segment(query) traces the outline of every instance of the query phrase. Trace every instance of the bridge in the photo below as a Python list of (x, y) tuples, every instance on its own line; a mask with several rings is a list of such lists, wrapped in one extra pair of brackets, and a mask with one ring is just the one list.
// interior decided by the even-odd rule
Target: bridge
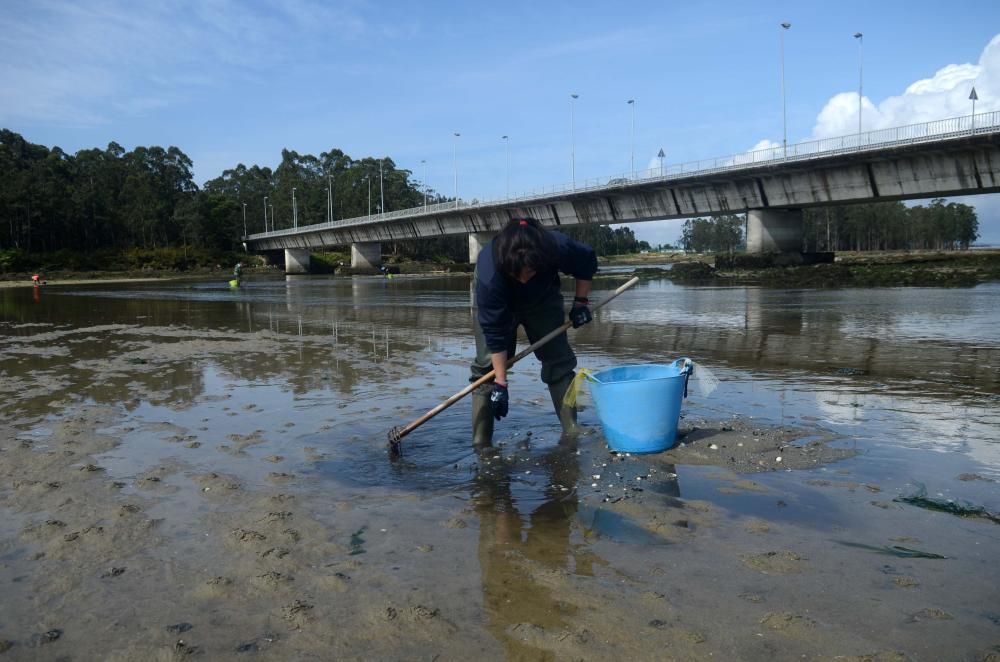
[(244, 236), (248, 250), (259, 252), (284, 250), (286, 273), (308, 273), (310, 252), (330, 247), (351, 245), (351, 267), (374, 267), (381, 264), (381, 242), (454, 235), (468, 235), (470, 262), (474, 262), (482, 245), (512, 218), (531, 216), (550, 228), (586, 224), (618, 224), (747, 212), (747, 248), (750, 253), (794, 253), (802, 250), (802, 209), (825, 206), (1000, 192), (1000, 111), (996, 111), (777, 147), (597, 179), (580, 180), (573, 186), (553, 186), (513, 197), (471, 202), (461, 200)]

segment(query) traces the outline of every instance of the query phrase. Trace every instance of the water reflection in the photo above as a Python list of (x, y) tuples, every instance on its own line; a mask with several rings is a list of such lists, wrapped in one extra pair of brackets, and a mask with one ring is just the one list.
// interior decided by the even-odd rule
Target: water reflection
[[(203, 373), (208, 365), (233, 379), (283, 383), (293, 394), (329, 393), (343, 401), (365, 396), (386, 384), (412, 381), (411, 407), (422, 411), (437, 403), (429, 393), (422, 400), (418, 393), (439, 385), (445, 397), (455, 390), (440, 383), (453, 365), (466, 364), (471, 353), (469, 277), (344, 278), (255, 278), (235, 292), (224, 283), (186, 281), (48, 288), (36, 303), (32, 287), (0, 289), (0, 366), (12, 388), (34, 381), (54, 400), (83, 397), (113, 403), (146, 397), (184, 407), (205, 392)], [(858, 410), (907, 412), (883, 417), (886, 427), (910, 419), (925, 430), (938, 429), (953, 447), (969, 431), (977, 444), (996, 444), (995, 417), (989, 416), (1000, 390), (1000, 285), (991, 283), (968, 289), (913, 289), (783, 290), (754, 287), (678, 287), (667, 281), (646, 281), (597, 314), (597, 322), (574, 333), (574, 345), (583, 365), (599, 367), (627, 362), (665, 361), (687, 354), (718, 371), (730, 388), (731, 403), (781, 396), (779, 421), (789, 413), (819, 416), (838, 425), (872, 420)], [(972, 408), (963, 428), (955, 404)], [(829, 404), (856, 398), (863, 406)]]
[(505, 645), (508, 659), (538, 659), (542, 652), (522, 640), (516, 631), (518, 624), (528, 623), (555, 631), (567, 629), (576, 606), (555, 597), (552, 587), (534, 576), (539, 571), (565, 571), (592, 576), (593, 556), (570, 542), (571, 531), (578, 507), (577, 483), (579, 476), (579, 465), (575, 441), (565, 439), (538, 462), (541, 472), (533, 480), (546, 482), (546, 487), (528, 491), (513, 473), (524, 474), (524, 468), (505, 461), (503, 456), (488, 448), (472, 496), (479, 519), (479, 555), (484, 606), (490, 632)]

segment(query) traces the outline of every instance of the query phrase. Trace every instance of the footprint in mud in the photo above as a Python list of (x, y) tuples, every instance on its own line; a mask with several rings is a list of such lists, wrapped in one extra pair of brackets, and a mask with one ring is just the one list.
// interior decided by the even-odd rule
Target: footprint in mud
[(771, 532), (771, 524), (763, 520), (755, 519), (751, 519), (744, 523), (743, 527), (748, 533), (761, 534)]
[(771, 630), (794, 636), (803, 636), (816, 626), (816, 622), (809, 618), (801, 615), (790, 612), (768, 612), (759, 622)]
[(229, 596), (234, 586), (234, 582), (231, 578), (222, 576), (217, 576), (208, 580), (194, 590), (194, 596), (201, 599), (210, 600)]
[(288, 586), (294, 581), (294, 577), (290, 575), (274, 571), (270, 571), (254, 577), (250, 580), (251, 585), (261, 590), (275, 591)]
[(231, 494), (240, 490), (242, 486), (238, 480), (232, 476), (221, 475), (214, 472), (195, 476), (194, 481), (202, 487), (201, 491), (206, 495)]
[(117, 510), (118, 517), (126, 517), (138, 513), (142, 510), (138, 505), (127, 503), (120, 505)]
[(291, 511), (273, 511), (268, 513), (258, 521), (271, 524), (289, 522), (294, 516)]
[(453, 517), (446, 521), (444, 525), (448, 528), (457, 529), (463, 529), (467, 527), (466, 522), (462, 519), (458, 517)]
[(329, 575), (325, 575), (318, 578), (317, 583), (320, 587), (326, 590), (331, 590), (340, 593), (346, 592), (350, 589), (351, 577), (344, 573), (339, 571)]
[(791, 551), (771, 551), (759, 554), (745, 554), (740, 557), (742, 561), (747, 567), (765, 574), (791, 574), (805, 571), (805, 558)]
[(275, 483), (282, 483), (290, 481), (296, 478), (295, 474), (284, 472), (270, 472), (267, 477), (268, 480)]
[(304, 626), (309, 624), (313, 619), (313, 615), (314, 605), (297, 598), (292, 604), (282, 607), (280, 611), (281, 617), (291, 625), (295, 629), (300, 629)]
[(907, 621), (909, 623), (915, 623), (925, 621), (936, 620), (940, 621), (945, 620), (953, 620), (953, 616), (947, 612), (937, 608), (926, 608), (910, 615)]
[(438, 636), (442, 633), (452, 634), (459, 629), (456, 625), (441, 615), (440, 609), (419, 604), (399, 609), (390, 603), (376, 613), (375, 617), (378, 621), (389, 622), (398, 627), (402, 625), (407, 626), (429, 637)]

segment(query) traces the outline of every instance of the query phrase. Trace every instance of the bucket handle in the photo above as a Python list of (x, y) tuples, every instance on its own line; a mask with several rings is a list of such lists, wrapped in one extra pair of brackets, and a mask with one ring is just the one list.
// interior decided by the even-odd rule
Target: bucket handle
[(688, 384), (691, 376), (694, 370), (694, 363), (690, 358), (684, 357), (674, 361), (673, 366), (679, 366), (680, 374), (684, 375), (684, 390), (683, 397), (688, 398)]

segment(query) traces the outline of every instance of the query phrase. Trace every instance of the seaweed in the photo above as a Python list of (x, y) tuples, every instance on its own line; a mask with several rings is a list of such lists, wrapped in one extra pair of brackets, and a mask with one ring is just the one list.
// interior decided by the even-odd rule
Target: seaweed
[(846, 541), (835, 541), (841, 544), (847, 546), (871, 551), (882, 554), (890, 555), (901, 558), (947, 559), (948, 557), (938, 554), (896, 545), (889, 546), (887, 545), (881, 546), (871, 545)]
[(1000, 525), (1000, 515), (990, 512), (983, 506), (977, 505), (964, 501), (958, 501), (928, 497), (925, 486), (921, 484), (915, 494), (907, 496), (898, 496), (892, 501), (905, 503), (926, 509), (944, 512), (963, 517), (986, 519)]

